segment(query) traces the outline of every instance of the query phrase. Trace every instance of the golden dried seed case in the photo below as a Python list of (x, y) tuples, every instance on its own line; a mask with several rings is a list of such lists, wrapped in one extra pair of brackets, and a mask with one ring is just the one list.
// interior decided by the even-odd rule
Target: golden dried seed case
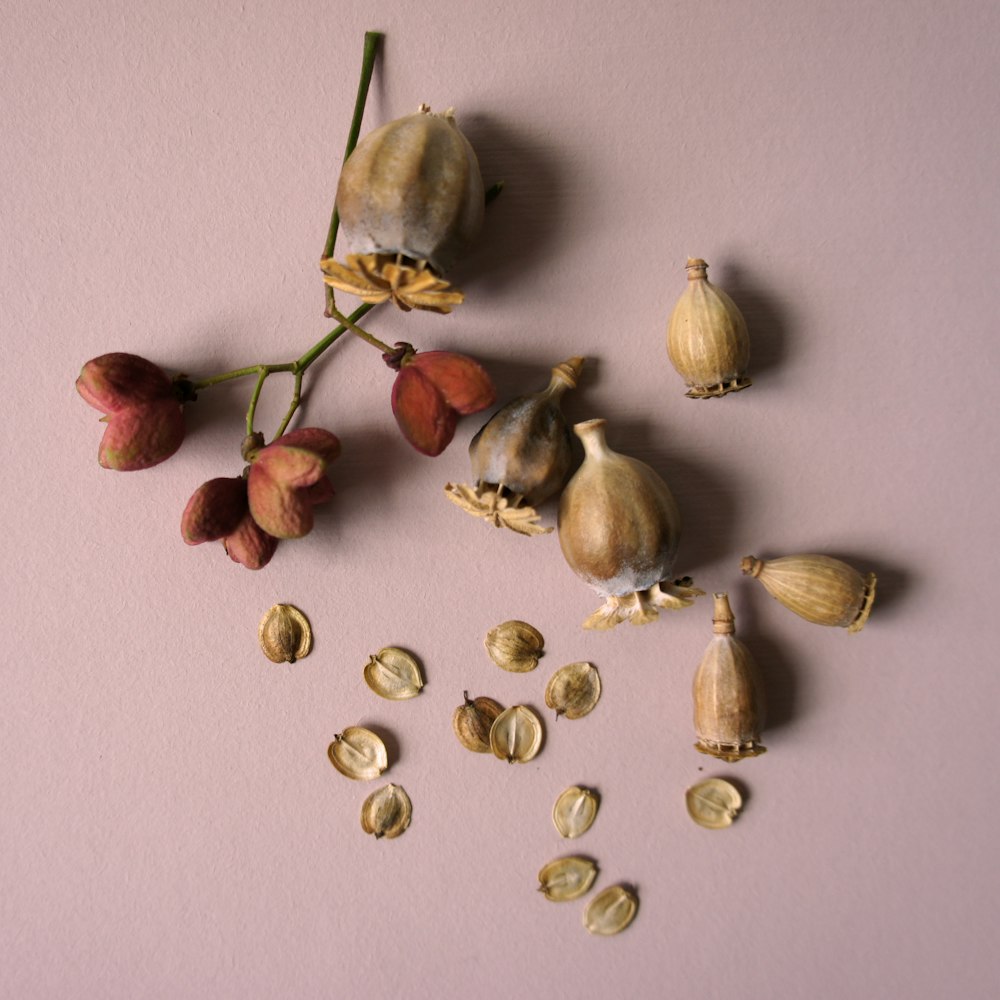
[(364, 669), (364, 678), (368, 686), (379, 696), (389, 700), (406, 700), (419, 694), (424, 684), (420, 669), (415, 657), (403, 650), (396, 647), (385, 647), (371, 657)]
[(348, 727), (342, 733), (336, 734), (328, 749), (328, 755), (332, 764), (340, 773), (353, 780), (372, 780), (382, 774), (388, 768), (388, 758), (385, 744), (378, 735), (363, 727)]
[(543, 735), (543, 726), (538, 716), (526, 706), (520, 705), (509, 708), (500, 714), (494, 722), (490, 731), (490, 745), (494, 755), (511, 763), (524, 763), (535, 757), (540, 749)]
[(770, 560), (760, 560), (753, 556), (745, 557), (740, 564), (742, 572), (757, 579), (776, 600), (801, 617), (813, 623), (847, 628), (850, 633), (860, 631), (868, 619), (874, 599), (877, 579), (873, 572), (864, 577), (845, 562), (826, 556), (809, 554), (788, 556)]
[(583, 915), (584, 926), (592, 935), (609, 936), (619, 933), (628, 927), (635, 917), (638, 907), (638, 898), (632, 891), (621, 885), (614, 885), (603, 890), (592, 898), (585, 908)]
[(686, 793), (686, 803), (689, 814), (696, 823), (708, 829), (722, 829), (731, 825), (737, 816), (742, 806), (742, 797), (734, 785), (722, 778), (712, 778), (704, 780), (689, 788)]
[(551, 676), (545, 691), (545, 701), (547, 706), (555, 711), (557, 718), (562, 715), (571, 720), (586, 716), (596, 705), (601, 695), (601, 683), (597, 669), (589, 662), (576, 662), (562, 667)]
[(575, 839), (590, 829), (596, 817), (599, 806), (599, 798), (594, 791), (578, 786), (571, 786), (563, 791), (557, 799), (553, 809), (552, 817), (554, 825), (562, 837), (569, 839)]
[(566, 856), (550, 862), (539, 871), (539, 890), (551, 901), (571, 901), (584, 895), (592, 886), (598, 873), (597, 865), (592, 859), (581, 856)]
[(529, 536), (547, 533), (553, 530), (539, 525), (540, 516), (534, 508), (557, 492), (563, 483), (572, 461), (571, 435), (561, 408), (561, 397), (569, 389), (575, 387), (584, 364), (583, 357), (572, 357), (553, 368), (549, 386), (540, 392), (515, 398), (498, 410), (473, 438), (469, 449), (475, 486), (448, 483), (445, 488), (448, 498), (465, 511), (498, 527), (504, 527)]
[(693, 683), (694, 721), (698, 742), (694, 745), (699, 751), (730, 762), (764, 753), (766, 748), (760, 744), (761, 704), (756, 678), (757, 671), (749, 649), (735, 637), (735, 625), (727, 594), (716, 593), (713, 619), (715, 635), (706, 650), (696, 671)]
[(349, 250), (345, 264), (332, 258), (321, 261), (325, 283), (373, 303), (390, 300), (404, 310), (415, 308), (447, 312), (464, 297), (440, 276), (466, 251), (481, 229), (485, 205), (482, 179), (475, 153), (455, 122), (453, 109), (435, 115), (427, 105), (421, 105), (417, 113), (391, 121), (363, 137), (342, 168), (336, 199), (344, 242)]
[(594, 419), (573, 425), (585, 448), (585, 460), (567, 484), (560, 499), (558, 531), (562, 553), (572, 571), (607, 600), (583, 624), (586, 629), (609, 629), (626, 620), (637, 625), (655, 621), (661, 608), (677, 609), (690, 606), (703, 591), (691, 586), (689, 580), (672, 581), (673, 566), (680, 535), (680, 516), (674, 497), (661, 477), (649, 465), (613, 451), (605, 440), (605, 419)]
[(304, 614), (292, 605), (284, 604), (276, 604), (267, 611), (259, 623), (258, 636), (261, 647), (267, 657), (275, 663), (287, 662), (293, 663), (309, 654), (312, 647), (312, 634), (310, 624)]
[(688, 284), (670, 316), (667, 334), (667, 348), (670, 361), (689, 387), (686, 395), (693, 398), (718, 397), (748, 387), (752, 382), (745, 374), (749, 359), (749, 339), (744, 318), (731, 298), (707, 279), (708, 264), (698, 257), (687, 260)]
[(485, 637), (484, 644), (491, 659), (498, 666), (511, 672), (528, 672), (536, 667), (544, 645), (544, 639), (540, 632), (528, 623), (517, 620), (509, 620), (490, 630)]
[(401, 786), (390, 783), (370, 794), (363, 804), (361, 812), (361, 827), (367, 833), (379, 838), (393, 839), (401, 835), (410, 825), (412, 814), (412, 806), (410, 798)]
[(502, 705), (493, 699), (483, 696), (470, 700), (467, 690), (464, 694), (464, 704), (455, 709), (452, 720), (454, 732), (458, 740), (465, 748), (478, 753), (491, 753), (490, 731), (495, 720), (504, 710)]

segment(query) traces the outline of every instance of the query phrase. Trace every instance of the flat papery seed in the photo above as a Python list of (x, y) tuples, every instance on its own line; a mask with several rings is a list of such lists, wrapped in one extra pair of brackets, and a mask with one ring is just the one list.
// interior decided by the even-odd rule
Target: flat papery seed
[(638, 898), (636, 894), (622, 885), (613, 885), (601, 891), (590, 900), (583, 913), (583, 924), (591, 934), (603, 936), (615, 935), (628, 927), (635, 917), (638, 907)]
[(544, 639), (540, 632), (528, 623), (517, 620), (509, 620), (490, 630), (485, 637), (484, 644), (490, 657), (497, 666), (512, 672), (528, 672), (536, 667), (544, 645)]
[(553, 822), (562, 837), (572, 839), (579, 837), (591, 827), (596, 817), (599, 806), (599, 797), (592, 790), (577, 786), (571, 786), (563, 791), (556, 800), (552, 814)]
[(259, 623), (258, 636), (261, 647), (268, 658), (276, 663), (287, 662), (292, 663), (308, 655), (312, 647), (312, 634), (310, 625), (305, 615), (291, 604), (276, 604), (267, 611)]
[(588, 892), (597, 876), (598, 870), (596, 863), (592, 859), (581, 856), (566, 856), (550, 862), (539, 871), (539, 890), (551, 901), (568, 901), (578, 898)]
[(466, 690), (464, 704), (458, 707), (453, 714), (453, 729), (458, 740), (465, 748), (478, 753), (491, 753), (490, 738), (490, 731), (494, 721), (504, 710), (503, 706), (493, 699), (483, 696), (470, 700)]
[(544, 730), (540, 719), (529, 707), (518, 705), (507, 709), (498, 716), (490, 729), (490, 745), (494, 755), (511, 763), (524, 763), (534, 758), (540, 749)]
[(372, 780), (382, 774), (388, 766), (387, 750), (381, 738), (371, 731), (361, 727), (349, 727), (340, 734), (336, 734), (328, 749), (328, 755), (332, 764), (340, 773), (353, 780)]
[(597, 669), (589, 662), (576, 662), (565, 666), (556, 671), (550, 679), (545, 692), (545, 701), (547, 706), (556, 712), (557, 718), (562, 715), (571, 720), (580, 718), (586, 715), (596, 706), (601, 694), (601, 683)]
[(403, 787), (390, 783), (370, 794), (363, 804), (361, 812), (361, 826), (366, 833), (374, 835), (378, 839), (393, 839), (404, 833), (410, 824), (412, 813), (412, 802)]
[(686, 800), (688, 812), (694, 821), (705, 828), (720, 829), (730, 826), (738, 814), (742, 804), (742, 798), (737, 788), (725, 779), (717, 778), (708, 778), (689, 788), (686, 793)]
[(379, 696), (389, 700), (406, 700), (419, 694), (424, 684), (418, 662), (412, 655), (396, 647), (385, 647), (371, 657), (364, 669), (364, 677), (368, 686)]

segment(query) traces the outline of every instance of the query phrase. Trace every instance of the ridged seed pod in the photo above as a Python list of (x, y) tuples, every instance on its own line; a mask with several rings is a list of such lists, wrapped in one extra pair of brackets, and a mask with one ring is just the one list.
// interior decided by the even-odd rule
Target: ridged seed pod
[(495, 413), (473, 438), (470, 448), (474, 486), (448, 483), (445, 488), (447, 497), (472, 515), (483, 518), (498, 527), (506, 527), (525, 535), (545, 534), (553, 529), (538, 525), (539, 516), (534, 508), (559, 490), (571, 465), (572, 454), (570, 431), (561, 410), (561, 398), (568, 389), (575, 388), (584, 364), (583, 357), (572, 357), (554, 367), (548, 387), (539, 392), (515, 398)]
[(689, 387), (686, 395), (693, 398), (717, 397), (748, 387), (752, 382), (745, 374), (749, 359), (749, 339), (745, 320), (732, 299), (707, 279), (707, 263), (698, 257), (687, 260), (688, 285), (675, 306), (669, 321), (667, 335), (667, 348), (670, 361)]
[(755, 678), (756, 668), (748, 648), (735, 637), (734, 617), (726, 593), (715, 593), (714, 598), (714, 637), (706, 650), (696, 671), (693, 684), (694, 721), (698, 742), (694, 745), (699, 751), (730, 762), (764, 753), (766, 748), (759, 743), (761, 719), (760, 700)]
[(670, 582), (680, 531), (680, 519), (676, 502), (663, 480), (647, 464), (612, 451), (605, 442), (605, 419), (594, 419), (573, 426), (585, 446), (585, 460), (562, 492), (558, 521), (559, 538), (564, 557), (572, 570), (606, 599), (605, 604), (584, 622), (584, 629), (608, 629), (625, 620), (642, 625), (658, 618), (660, 608), (676, 609), (691, 606), (695, 597), (704, 593), (683, 581)]
[(482, 178), (474, 150), (455, 123), (453, 108), (436, 115), (423, 103), (417, 113), (389, 122), (362, 139), (343, 166), (336, 199), (343, 237), (349, 248), (346, 266), (331, 258), (321, 262), (327, 284), (373, 303), (390, 299), (403, 309), (418, 308), (447, 312), (464, 298), (461, 292), (451, 288), (441, 277), (469, 247), (481, 229), (485, 204)]
[(877, 579), (875, 573), (868, 573), (866, 577), (842, 561), (824, 555), (793, 555), (770, 560), (760, 560), (753, 556), (745, 557), (740, 564), (742, 572), (759, 580), (771, 595), (787, 608), (812, 623), (847, 628), (849, 632), (858, 632), (868, 620), (874, 599)]

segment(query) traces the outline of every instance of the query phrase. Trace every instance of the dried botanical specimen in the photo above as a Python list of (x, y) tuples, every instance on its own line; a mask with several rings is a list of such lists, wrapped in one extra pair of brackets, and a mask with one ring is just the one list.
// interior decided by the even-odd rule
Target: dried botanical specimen
[(524, 763), (534, 758), (540, 749), (543, 735), (543, 727), (540, 719), (529, 707), (518, 705), (507, 709), (498, 716), (490, 729), (490, 745), (494, 755), (511, 763)]
[(268, 658), (276, 663), (287, 662), (292, 663), (308, 655), (312, 647), (312, 634), (310, 624), (304, 614), (292, 605), (276, 604), (266, 612), (259, 624), (258, 636), (261, 647)]
[(720, 829), (730, 826), (738, 814), (742, 804), (742, 798), (736, 787), (724, 779), (718, 778), (712, 778), (701, 781), (686, 791), (686, 802), (688, 811), (694, 821), (704, 827), (711, 829)]
[(668, 355), (673, 365), (689, 387), (687, 396), (694, 398), (718, 397), (748, 387), (752, 380), (744, 375), (749, 359), (749, 339), (745, 320), (732, 299), (707, 279), (708, 264), (703, 259), (694, 258), (687, 260), (688, 284), (670, 316), (667, 334)]
[(591, 887), (598, 873), (597, 865), (592, 859), (581, 856), (566, 856), (547, 863), (539, 872), (539, 890), (551, 901), (569, 901), (584, 895)]
[(382, 774), (388, 766), (388, 758), (385, 744), (378, 735), (363, 727), (348, 727), (342, 733), (336, 734), (328, 749), (328, 755), (333, 765), (340, 773), (353, 780), (371, 780)]
[(371, 657), (364, 669), (364, 678), (368, 686), (378, 695), (389, 700), (406, 700), (419, 694), (424, 684), (420, 669), (415, 657), (403, 650), (396, 647), (385, 647)]
[(597, 669), (589, 662), (577, 662), (566, 665), (555, 672), (548, 682), (545, 692), (545, 701), (547, 706), (555, 711), (557, 718), (564, 715), (568, 719), (577, 719), (587, 715), (596, 705), (601, 695), (601, 683)]
[(694, 746), (700, 751), (730, 762), (764, 753), (766, 748), (760, 744), (761, 701), (756, 680), (756, 669), (749, 649), (734, 636), (735, 625), (727, 594), (717, 592), (714, 596), (714, 635), (696, 671), (693, 684), (694, 720), (698, 741)]
[(537, 629), (525, 622), (517, 620), (511, 620), (498, 625), (487, 633), (484, 642), (487, 652), (494, 663), (503, 669), (513, 672), (528, 672), (536, 667), (544, 645), (544, 638)]
[(436, 115), (423, 103), (416, 113), (387, 123), (363, 138), (343, 166), (336, 198), (344, 238), (351, 251), (344, 266), (331, 257), (320, 262), (327, 283), (372, 303), (390, 300), (404, 310), (416, 308), (446, 313), (464, 297), (440, 277), (468, 248), (481, 229), (485, 204), (483, 183), (475, 153), (455, 122), (453, 108)]
[(462, 745), (473, 752), (484, 753), (491, 753), (490, 738), (490, 731), (494, 722), (504, 710), (502, 705), (493, 699), (485, 696), (470, 699), (467, 690), (464, 694), (464, 704), (455, 709), (452, 720), (454, 732)]
[(390, 783), (370, 794), (363, 804), (361, 812), (361, 827), (367, 833), (379, 838), (394, 839), (403, 833), (409, 826), (412, 815), (412, 806), (410, 798), (401, 786)]
[(549, 386), (540, 392), (516, 398), (503, 406), (480, 430), (469, 445), (475, 487), (464, 484), (446, 484), (447, 497), (467, 512), (499, 527), (505, 527), (525, 535), (543, 534), (553, 530), (539, 526), (539, 516), (534, 508), (559, 490), (570, 467), (572, 455), (570, 433), (560, 406), (562, 396), (567, 389), (575, 387), (584, 363), (584, 358), (572, 357), (553, 368)]
[(614, 451), (606, 445), (604, 419), (594, 419), (573, 426), (586, 451), (584, 462), (568, 483), (561, 496), (559, 514), (559, 538), (564, 557), (572, 570), (606, 599), (605, 604), (584, 622), (584, 629), (608, 629), (624, 621), (642, 625), (657, 619), (660, 608), (678, 609), (690, 606), (703, 591), (690, 586), (690, 580), (670, 582), (679, 539), (680, 519), (677, 504), (665, 483), (650, 466)]
[(596, 817), (599, 806), (599, 798), (595, 792), (589, 789), (574, 785), (564, 790), (557, 799), (553, 809), (552, 818), (554, 824), (562, 837), (569, 839), (575, 839), (590, 829)]
[(822, 555), (793, 555), (769, 560), (760, 560), (753, 556), (745, 557), (741, 563), (742, 572), (759, 580), (771, 595), (787, 608), (810, 622), (823, 625), (845, 627), (850, 633), (860, 631), (868, 620), (874, 599), (877, 579), (873, 572), (864, 576), (843, 561)]
[(587, 905), (583, 914), (583, 924), (590, 933), (602, 936), (610, 936), (621, 932), (633, 921), (638, 908), (638, 899), (634, 892), (621, 885), (615, 885), (600, 891)]

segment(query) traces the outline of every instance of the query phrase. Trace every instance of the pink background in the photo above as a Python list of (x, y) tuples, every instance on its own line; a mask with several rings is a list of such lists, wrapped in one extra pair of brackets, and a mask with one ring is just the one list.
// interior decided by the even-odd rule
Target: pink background
[[(0, 782), (0, 996), (15, 998), (525, 997), (985, 997), (996, 974), (998, 796), (992, 759), (1000, 688), (991, 626), (996, 483), (997, 49), (1000, 10), (994, 2), (632, 2), (620, 13), (604, 2), (397, 3), (5, 1), (0, 56), (3, 325), (5, 623)], [(369, 326), (384, 340), (468, 351), (489, 366), (503, 399), (544, 385), (550, 365), (578, 352), (593, 362), (565, 408), (573, 420), (606, 416), (612, 446), (654, 464), (675, 491), (686, 522), (677, 570), (731, 595), (740, 631), (763, 668), (771, 710), (766, 757), (728, 766), (693, 751), (689, 681), (711, 633), (709, 600), (643, 628), (582, 632), (596, 598), (566, 569), (554, 534), (529, 541), (472, 521), (442, 499), (444, 481), (469, 477), (465, 448), (481, 419), (464, 420), (452, 449), (430, 461), (400, 440), (387, 405), (392, 376), (365, 343), (344, 341), (311, 373), (302, 424), (329, 427), (345, 444), (331, 475), (338, 493), (308, 540), (286, 544), (260, 574), (232, 565), (216, 545), (186, 549), (177, 529), (185, 500), (203, 479), (237, 473), (247, 381), (208, 391), (190, 412), (188, 441), (171, 462), (133, 476), (102, 471), (95, 462), (101, 424), (72, 388), (82, 362), (108, 350), (129, 350), (193, 375), (295, 357), (327, 331), (317, 267), (354, 97), (364, 29), (387, 31), (364, 129), (429, 104), (456, 107), (489, 182), (507, 181), (478, 249), (456, 276), (468, 302), (449, 317), (376, 311)], [(688, 255), (704, 256), (750, 322), (754, 388), (721, 401), (689, 402), (665, 357), (664, 332)], [(461, 750), (449, 722), (463, 690), (538, 707), (550, 672), (578, 658), (597, 664), (606, 690), (591, 717), (552, 725), (541, 756), (520, 768)], [(856, 637), (795, 619), (737, 571), (740, 556), (824, 551), (880, 573), (880, 592), (869, 627)], [(388, 734), (394, 780), (413, 797), (413, 827), (394, 843), (364, 837), (357, 813), (371, 786), (343, 780), (325, 759), (332, 734), (359, 722)], [(626, 934), (606, 941), (584, 933), (579, 903), (549, 904), (534, 890), (540, 865), (575, 848), (600, 862), (598, 888), (623, 879), (637, 885), (642, 909)], [(299, 605), (315, 625), (316, 651), (296, 666), (271, 666), (256, 647), (257, 620), (277, 600)], [(427, 690), (407, 704), (378, 701), (361, 680), (367, 656), (386, 643), (411, 647), (425, 663)], [(685, 815), (684, 788), (713, 773), (737, 778), (749, 802), (730, 831), (703, 831)], [(534, 674), (506, 675), (485, 658), (482, 635), (510, 616), (541, 628), (548, 653)], [(557, 793), (573, 782), (599, 788), (603, 804), (595, 827), (578, 843), (560, 842), (548, 816)], [(268, 382), (257, 422), (270, 434), (288, 403), (289, 381)]]

